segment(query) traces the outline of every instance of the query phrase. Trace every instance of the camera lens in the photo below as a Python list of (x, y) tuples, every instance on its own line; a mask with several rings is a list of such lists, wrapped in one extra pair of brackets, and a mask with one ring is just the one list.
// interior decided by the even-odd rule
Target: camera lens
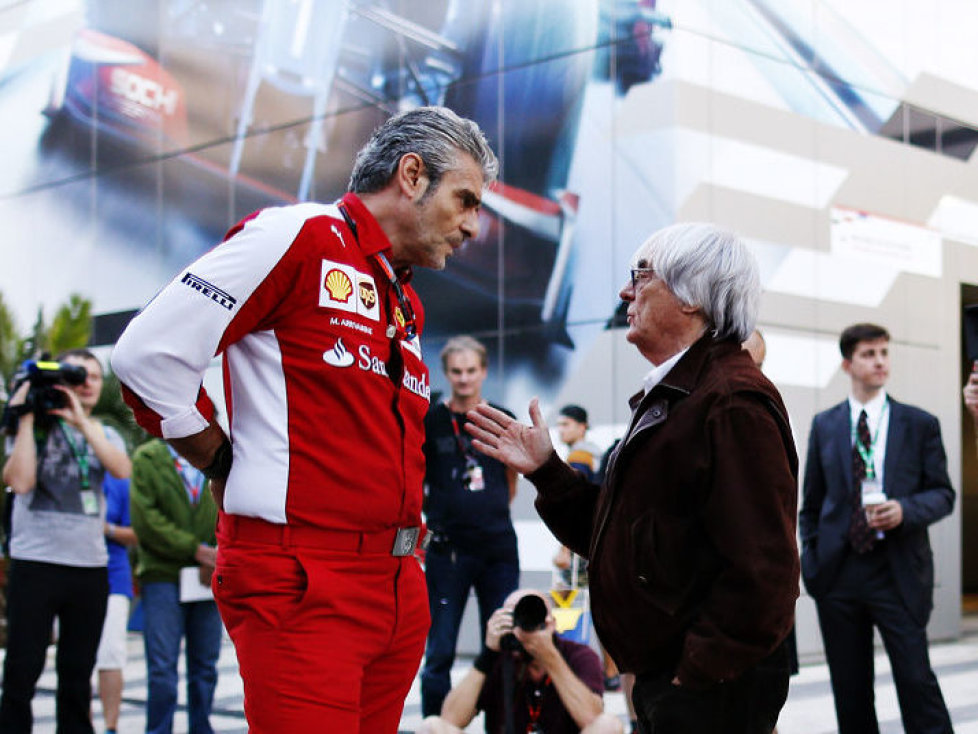
[(84, 384), (87, 378), (87, 370), (84, 366), (67, 363), (60, 363), (60, 376), (64, 383), (70, 385), (79, 385)]
[(515, 627), (519, 627), (525, 631), (535, 631), (545, 627), (547, 614), (547, 606), (543, 599), (535, 594), (527, 594), (518, 601), (513, 610), (513, 623)]

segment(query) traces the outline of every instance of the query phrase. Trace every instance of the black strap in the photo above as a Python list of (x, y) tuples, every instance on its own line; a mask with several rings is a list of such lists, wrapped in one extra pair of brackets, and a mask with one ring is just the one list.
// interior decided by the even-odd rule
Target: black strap
[(226, 480), (230, 473), (233, 460), (233, 453), (232, 444), (226, 436), (223, 441), (216, 451), (210, 464), (201, 470), (205, 477), (211, 480)]

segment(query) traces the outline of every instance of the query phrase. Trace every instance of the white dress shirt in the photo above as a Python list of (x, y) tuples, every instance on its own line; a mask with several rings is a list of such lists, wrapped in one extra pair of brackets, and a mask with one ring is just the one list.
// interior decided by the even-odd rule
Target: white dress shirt
[(873, 467), (877, 481), (882, 485), (884, 479), (883, 473), (890, 412), (886, 391), (882, 389), (877, 395), (865, 404), (859, 403), (851, 394), (848, 399), (850, 408), (850, 446), (855, 444), (855, 428), (862, 410), (866, 411), (870, 435), (873, 441), (872, 446)]

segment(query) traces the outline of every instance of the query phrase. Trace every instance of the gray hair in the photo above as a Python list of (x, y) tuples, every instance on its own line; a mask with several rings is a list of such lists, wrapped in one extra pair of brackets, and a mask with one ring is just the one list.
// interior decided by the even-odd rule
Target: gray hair
[(444, 173), (457, 167), (459, 152), (468, 154), (481, 166), (484, 184), (488, 184), (496, 178), (498, 171), (498, 162), (484, 134), (476, 123), (458, 115), (448, 108), (431, 106), (416, 108), (391, 117), (374, 131), (370, 139), (357, 154), (347, 189), (354, 193), (374, 193), (384, 188), (394, 175), (401, 159), (405, 154), (416, 153), (422, 159), (430, 183), (426, 195), (436, 189)]
[(680, 223), (659, 230), (639, 249), (638, 256), (648, 258), (656, 273), (678, 299), (686, 305), (700, 308), (717, 338), (734, 338), (739, 342), (746, 340), (755, 327), (760, 294), (759, 268), (754, 257), (742, 240), (733, 233), (707, 223)]

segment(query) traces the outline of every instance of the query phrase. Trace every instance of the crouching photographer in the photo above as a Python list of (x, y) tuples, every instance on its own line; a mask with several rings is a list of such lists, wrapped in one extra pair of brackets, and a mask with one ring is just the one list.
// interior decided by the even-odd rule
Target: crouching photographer
[(3, 673), (3, 689), (0, 701), (0, 732), (30, 732), (32, 725), (31, 699), (44, 665), (54, 619), (59, 619), (57, 720), (58, 731), (93, 732), (90, 716), (91, 680), (108, 597), (105, 500), (101, 485), (106, 471), (119, 478), (129, 477), (131, 467), (122, 437), (90, 416), (102, 390), (103, 369), (94, 355), (86, 350), (72, 350), (60, 356), (58, 363), (27, 363), (4, 413), (4, 426), (8, 436), (8, 457), (3, 468), (3, 480), (13, 493), (7, 602), (8, 616), (8, 642)]
[(557, 637), (548, 599), (542, 592), (524, 589), (513, 592), (489, 618), (485, 638), (485, 647), (459, 685), (451, 690), (444, 702), (440, 716), (425, 718), (417, 734), (458, 734), (481, 712), (485, 711), (485, 731), (489, 734), (540, 732), (547, 734), (620, 734), (624, 728), (616, 718), (603, 712), (603, 670), (597, 654), (587, 646)]

